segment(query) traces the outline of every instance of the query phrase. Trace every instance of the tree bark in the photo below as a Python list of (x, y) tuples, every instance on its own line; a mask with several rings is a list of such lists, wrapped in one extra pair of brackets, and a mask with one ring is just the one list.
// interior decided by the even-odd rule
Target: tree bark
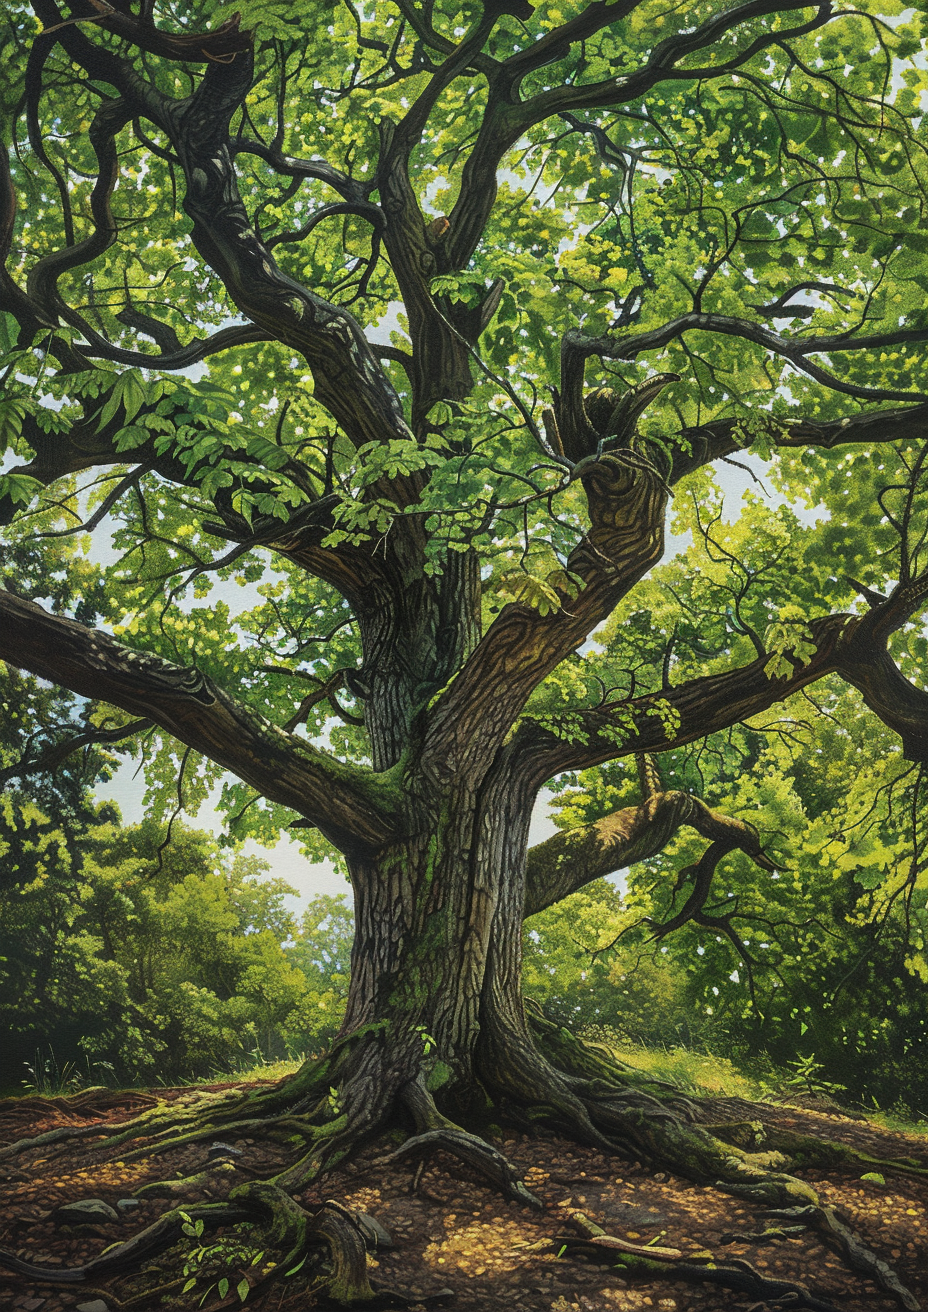
[(341, 1037), (378, 1032), (390, 1057), (384, 1064), (385, 1079), (396, 1089), (421, 1075), (445, 1111), (463, 1113), (494, 1083), (494, 1055), (514, 1044), (531, 1046), (521, 1000), (521, 930), (523, 917), (525, 856), (534, 793), (511, 778), (506, 751), (483, 782), (462, 780), (441, 801), (417, 809), (425, 821), (417, 834), (382, 848), (373, 859), (354, 859), (348, 864), (355, 896), (356, 925), (349, 995)]

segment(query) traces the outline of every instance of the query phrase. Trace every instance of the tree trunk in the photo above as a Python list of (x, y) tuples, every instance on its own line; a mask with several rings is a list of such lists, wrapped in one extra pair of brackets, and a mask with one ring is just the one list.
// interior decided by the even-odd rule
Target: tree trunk
[(384, 1036), (382, 1078), (395, 1092), (421, 1075), (447, 1114), (463, 1115), (483, 1105), (497, 1093), (496, 1073), (502, 1054), (531, 1043), (521, 1000), (521, 941), (526, 847), (533, 795), (499, 769), (478, 789), (461, 780), (426, 830), (381, 851), (373, 861), (352, 860), (350, 868), (356, 903), (356, 927), (349, 997), (341, 1037), (369, 1032)]

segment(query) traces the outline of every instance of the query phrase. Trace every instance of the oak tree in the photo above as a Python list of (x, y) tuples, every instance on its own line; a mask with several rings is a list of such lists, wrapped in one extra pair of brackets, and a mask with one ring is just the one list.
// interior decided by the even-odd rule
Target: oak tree
[[(13, 0), (6, 6), (0, 198), (5, 361), (3, 513), (13, 542), (57, 543), (111, 525), (94, 615), (45, 604), (40, 577), (7, 570), (0, 598), (0, 658), (89, 700), (86, 732), (125, 737), (190, 804), (221, 779), (234, 833), (269, 837), (284, 825), (307, 835), (309, 850), (341, 853), (354, 890), (356, 925), (346, 1019), (331, 1052), (273, 1091), (209, 1108), (184, 1126), (157, 1112), (134, 1130), (161, 1145), (286, 1115), (305, 1146), (272, 1184), (239, 1190), (230, 1212), (274, 1210), (292, 1240), (295, 1194), (402, 1112), (414, 1131), (402, 1153), (448, 1149), (530, 1204), (516, 1170), (475, 1130), (499, 1107), (769, 1204), (805, 1206), (859, 1264), (913, 1306), (890, 1270), (852, 1238), (788, 1167), (812, 1149), (699, 1127), (694, 1108), (534, 1014), (519, 993), (522, 921), (599, 876), (660, 852), (684, 825), (703, 839), (702, 855), (678, 875), (688, 892), (675, 921), (711, 922), (712, 879), (730, 852), (751, 858), (760, 881), (777, 873), (754, 825), (663, 782), (657, 758), (765, 713), (816, 684), (844, 683), (893, 734), (897, 763), (928, 758), (928, 707), (920, 617), (928, 600), (922, 359), (928, 333), (921, 20), (893, 0), (843, 10), (827, 0), (747, 0), (727, 6), (645, 0), (337, 3), (246, 0), (235, 13), (210, 0)], [(712, 469), (748, 448), (787, 499), (826, 509), (811, 541), (785, 521), (759, 523), (742, 557), (718, 547), (719, 577), (680, 565), (674, 621), (635, 604), (662, 554), (672, 504), (681, 530), (712, 535)], [(532, 805), (547, 781), (620, 760), (637, 763), (639, 793), (628, 805), (526, 850)], [(350, 1225), (333, 1213), (317, 1223), (336, 1254), (335, 1297), (359, 1297), (369, 1288)], [(617, 614), (608, 650), (595, 636)]]

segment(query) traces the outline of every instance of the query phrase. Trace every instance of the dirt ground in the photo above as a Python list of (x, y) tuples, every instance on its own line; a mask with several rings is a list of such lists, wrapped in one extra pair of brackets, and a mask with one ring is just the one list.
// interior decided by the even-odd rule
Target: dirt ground
[[(496, 1145), (522, 1169), (526, 1183), (544, 1203), (543, 1213), (509, 1202), (451, 1158), (377, 1164), (394, 1145), (386, 1140), (372, 1144), (350, 1164), (297, 1198), (308, 1206), (331, 1198), (378, 1218), (394, 1242), (370, 1258), (372, 1281), (427, 1299), (442, 1290), (451, 1290), (450, 1312), (620, 1312), (649, 1308), (672, 1312), (756, 1312), (798, 1304), (780, 1301), (760, 1302), (737, 1291), (665, 1278), (629, 1280), (608, 1254), (583, 1254), (560, 1242), (576, 1233), (569, 1218), (578, 1210), (619, 1239), (674, 1247), (704, 1262), (743, 1259), (766, 1276), (797, 1281), (845, 1312), (887, 1312), (899, 1306), (869, 1279), (856, 1274), (812, 1231), (759, 1242), (755, 1235), (777, 1222), (724, 1194), (546, 1133), (538, 1138), (504, 1130)], [(153, 1158), (125, 1162), (118, 1149), (102, 1155), (98, 1139), (88, 1137), (32, 1151), (0, 1166), (0, 1248), (51, 1269), (78, 1265), (149, 1224), (179, 1200), (146, 1199), (113, 1221), (78, 1232), (56, 1224), (49, 1213), (64, 1202), (98, 1197), (114, 1207), (146, 1182), (191, 1174), (205, 1166), (209, 1144), (193, 1144)], [(893, 1265), (901, 1280), (928, 1307), (928, 1180), (885, 1173), (885, 1186), (859, 1179), (861, 1171), (807, 1172), (804, 1177), (871, 1248)], [(60, 1312), (90, 1304), (88, 1312), (156, 1307), (196, 1308), (210, 1281), (182, 1296), (184, 1249), (177, 1248), (160, 1257), (161, 1293), (143, 1297), (137, 1277), (99, 1287), (55, 1285), (0, 1269), (0, 1308), (27, 1312)], [(180, 1088), (147, 1094), (90, 1093), (70, 1099), (0, 1100), (0, 1143), (56, 1127), (118, 1121), (166, 1099), (186, 1104), (200, 1091)], [(706, 1120), (765, 1119), (802, 1132), (840, 1140), (879, 1157), (928, 1157), (925, 1141), (831, 1113), (727, 1101), (706, 1106)], [(285, 1150), (247, 1138), (229, 1139), (241, 1155), (211, 1175), (208, 1194), (191, 1195), (189, 1202), (222, 1197), (234, 1183), (269, 1174), (287, 1159)], [(299, 1273), (255, 1289), (247, 1304), (281, 1312), (327, 1306), (324, 1297)], [(207, 1310), (241, 1306), (233, 1288), (247, 1266), (232, 1279), (233, 1291), (221, 1301), (215, 1286), (202, 1305)], [(531, 1249), (542, 1240), (554, 1241), (546, 1251)]]

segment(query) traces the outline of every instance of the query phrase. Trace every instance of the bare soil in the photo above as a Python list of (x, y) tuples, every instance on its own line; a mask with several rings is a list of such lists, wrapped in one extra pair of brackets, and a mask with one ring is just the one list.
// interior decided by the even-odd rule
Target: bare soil
[[(426, 1298), (442, 1289), (453, 1291), (450, 1312), (620, 1312), (649, 1308), (672, 1312), (758, 1312), (787, 1304), (759, 1303), (731, 1290), (667, 1279), (631, 1280), (614, 1268), (614, 1259), (561, 1250), (530, 1251), (540, 1241), (574, 1234), (569, 1217), (578, 1210), (618, 1238), (641, 1244), (652, 1241), (721, 1262), (743, 1258), (765, 1275), (798, 1281), (847, 1312), (889, 1312), (898, 1305), (869, 1280), (855, 1273), (813, 1232), (760, 1242), (751, 1236), (774, 1224), (758, 1210), (716, 1191), (550, 1134), (531, 1136), (503, 1130), (496, 1145), (522, 1169), (526, 1183), (545, 1203), (541, 1213), (507, 1201), (452, 1158), (377, 1164), (394, 1145), (387, 1138), (371, 1144), (349, 1164), (297, 1198), (307, 1206), (331, 1198), (378, 1218), (395, 1243), (370, 1258), (373, 1281)], [(191, 1174), (205, 1166), (208, 1146), (199, 1142), (150, 1158), (125, 1163), (118, 1148), (101, 1154), (100, 1140), (90, 1137), (32, 1150), (0, 1168), (0, 1248), (53, 1269), (78, 1265), (142, 1228), (180, 1200), (146, 1199), (118, 1221), (76, 1233), (55, 1225), (51, 1210), (64, 1202), (97, 1197), (114, 1206), (144, 1183)], [(814, 1170), (804, 1176), (866, 1243), (893, 1265), (902, 1281), (928, 1307), (928, 1180), (887, 1174), (885, 1187), (846, 1172)], [(183, 1297), (183, 1251), (178, 1247), (157, 1260), (161, 1279), (130, 1277), (101, 1289), (55, 1285), (0, 1270), (0, 1307), (26, 1312), (58, 1312), (101, 1297), (109, 1309), (195, 1308), (208, 1282)], [(73, 1098), (0, 1100), (0, 1142), (6, 1143), (56, 1127), (123, 1120), (165, 1099), (182, 1105), (199, 1096), (199, 1090), (179, 1089), (142, 1093), (89, 1092)], [(927, 1157), (925, 1139), (891, 1132), (866, 1121), (814, 1110), (724, 1100), (705, 1103), (705, 1120), (762, 1119), (805, 1133), (835, 1139), (884, 1158)], [(243, 1155), (211, 1176), (209, 1189), (190, 1196), (190, 1203), (223, 1198), (234, 1183), (271, 1174), (293, 1154), (276, 1144), (231, 1138)], [(277, 1312), (326, 1307), (325, 1297), (300, 1274), (256, 1289), (246, 1303)], [(203, 1308), (240, 1306), (235, 1292), (220, 1301), (214, 1288)], [(155, 1297), (142, 1293), (155, 1282), (161, 1286)]]

